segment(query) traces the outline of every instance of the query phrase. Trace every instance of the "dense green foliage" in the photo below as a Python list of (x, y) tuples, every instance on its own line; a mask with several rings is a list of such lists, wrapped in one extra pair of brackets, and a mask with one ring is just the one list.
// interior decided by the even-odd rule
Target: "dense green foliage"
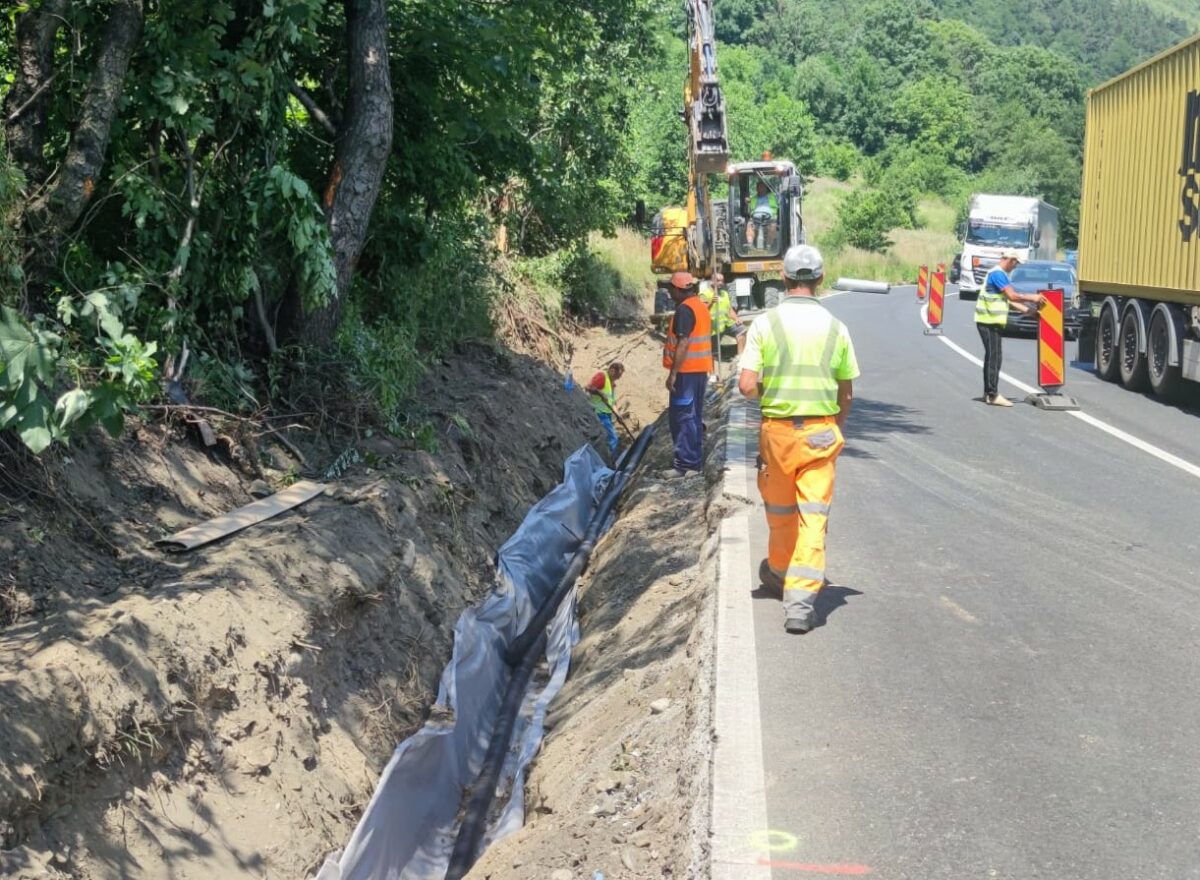
[[(321, 377), (325, 393), (369, 397), (387, 426), (404, 422), (403, 400), (427, 361), (461, 339), (491, 333), (491, 317), (521, 278), (565, 290), (566, 303), (586, 308), (613, 285), (588, 252), (589, 232), (614, 229), (640, 197), (653, 209), (683, 199), (686, 180), (685, 134), (679, 118), (686, 61), (684, 4), (678, 0), (525, 0), (518, 2), (415, 0), (262, 0), (35, 0), (8, 8), (0, 77), (24, 97), (5, 104), (8, 161), (0, 162), (0, 346), (0, 424), (37, 450), (94, 421), (119, 430), (122, 415), (156, 392), (158, 367), (188, 349), (192, 392), (225, 408), (253, 407), (299, 378)], [(1040, 195), (1060, 208), (1068, 243), (1077, 222), (1084, 90), (1186, 34), (1196, 0), (865, 0), (716, 0), (720, 66), (735, 159), (752, 159), (767, 150), (795, 161), (804, 173), (854, 182), (826, 244), (884, 250), (893, 229), (918, 225), (917, 202), (928, 193), (961, 202), (972, 189)], [(356, 87), (346, 47), (353, 22), (372, 9), (385, 21), (394, 120), (381, 185), (347, 282), (331, 208)], [(53, 22), (40, 84), (17, 66), (22, 27), (42, 13)], [(78, 213), (67, 210), (58, 188), (81, 158), (90, 161)], [(332, 300), (339, 305), (335, 329), (315, 342), (305, 323)], [(96, 121), (104, 69), (121, 89), (109, 123)], [(119, 8), (137, 20), (119, 65)]]
[[(1077, 225), (1085, 89), (1181, 39), (1192, 29), (1163, 2), (1150, 7), (1128, 0), (943, 0), (724, 0), (717, 11), (721, 74), (729, 100), (729, 123), (736, 159), (753, 158), (764, 148), (795, 161), (808, 172), (845, 180), (857, 176), (861, 186), (845, 198), (839, 224), (825, 244), (883, 250), (889, 246), (888, 231), (917, 223), (916, 204), (922, 194), (937, 194), (963, 204), (971, 190), (1039, 195), (1060, 208), (1064, 242), (1072, 243)], [(668, 118), (675, 105), (657, 95), (641, 108), (635, 127), (641, 186), (650, 205), (681, 199), (678, 164), (671, 169), (661, 157), (671, 155), (663, 139), (682, 141), (683, 131)], [(676, 14), (672, 26), (682, 34), (684, 20)]]
[[(88, 420), (119, 428), (117, 415), (151, 393), (154, 362), (187, 346), (207, 399), (226, 407), (257, 406), (244, 391), (257, 375), (279, 389), (321, 357), (344, 384), (373, 398), (388, 423), (399, 418), (401, 401), (426, 360), (466, 337), (488, 335), (495, 298), (504, 287), (494, 276), (494, 235), (504, 226), (511, 257), (578, 251), (592, 229), (612, 229), (627, 211), (625, 129), (644, 68), (658, 62), (649, 44), (650, 0), (527, 0), (521, 3), (386, 2), (394, 122), (390, 158), (339, 330), (322, 353), (298, 348), (306, 315), (329, 300), (337, 282), (324, 192), (337, 184), (334, 129), (348, 112), (347, 31), (346, 4), (291, 0), (136, 3), (143, 17), (99, 174), (87, 180), (87, 204), (49, 266), (40, 265), (36, 199), (56, 182), (74, 128), (89, 105), (91, 72), (111, 42), (106, 30), (114, 6), (106, 0), (37, 1), (11, 8), (0, 44), (0, 77), (13, 84), (21, 18), (49, 8), (61, 22), (53, 41), (50, 83), (45, 91), (45, 144), (37, 157), (12, 157), (0, 166), (0, 251), (5, 358), (0, 373), (0, 429), (15, 429), (36, 450)], [(83, 333), (82, 324), (100, 295), (120, 332)], [(137, 354), (136, 378), (113, 380), (113, 358)], [(139, 341), (135, 354), (124, 351), (125, 339)]]

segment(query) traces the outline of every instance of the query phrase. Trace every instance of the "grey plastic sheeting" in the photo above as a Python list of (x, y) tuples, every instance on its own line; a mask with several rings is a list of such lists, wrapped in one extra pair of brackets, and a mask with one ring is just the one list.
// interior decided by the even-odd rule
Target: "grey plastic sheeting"
[[(463, 792), (480, 770), (511, 671), (502, 659), (507, 645), (524, 628), (561, 579), (612, 474), (590, 446), (582, 447), (565, 462), (563, 482), (536, 504), (497, 555), (497, 585), (482, 603), (462, 613), (456, 625), (453, 655), (442, 675), (437, 704), (449, 712), (436, 711), (425, 727), (397, 747), (356, 830), (342, 853), (327, 860), (316, 880), (442, 880), (454, 844)], [(567, 676), (571, 650), (579, 639), (573, 590), (548, 628), (547, 673), (536, 674), (518, 718), (500, 785), (512, 791), (489, 827), (484, 846), (522, 827), (524, 814), (524, 771), (541, 744), (545, 711)]]

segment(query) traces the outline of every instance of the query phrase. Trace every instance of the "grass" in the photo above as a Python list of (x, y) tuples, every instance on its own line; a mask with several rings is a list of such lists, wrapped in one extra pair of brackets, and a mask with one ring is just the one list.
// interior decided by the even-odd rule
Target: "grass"
[(839, 197), (853, 189), (852, 184), (831, 179), (813, 178), (807, 186), (802, 207), (804, 224), (810, 241), (818, 241), (833, 228), (836, 223)]
[(596, 256), (616, 272), (620, 283), (620, 295), (627, 298), (638, 299), (654, 287), (655, 277), (650, 268), (650, 248), (648, 239), (639, 231), (625, 227), (619, 227), (613, 237), (606, 237), (599, 233), (593, 233), (589, 239), (589, 247)]
[[(953, 231), (957, 211), (952, 204), (936, 198), (927, 198), (918, 205), (918, 216), (922, 229), (895, 229), (890, 236), (894, 243), (888, 253), (877, 254), (852, 248), (826, 254), (826, 276), (831, 282), (839, 277), (854, 277), (894, 282), (915, 280), (917, 265), (951, 261), (959, 246)], [(618, 280), (618, 298), (629, 301), (640, 301), (654, 287), (655, 277), (649, 267), (649, 242), (638, 230), (622, 227), (610, 238), (594, 232), (589, 240), (589, 249), (602, 264), (613, 272)], [(854, 183), (816, 177), (808, 184), (803, 205), (804, 221), (809, 241), (821, 242), (835, 224), (840, 196), (852, 190)]]
[[(841, 277), (897, 282), (915, 280), (917, 267), (922, 264), (933, 266), (939, 262), (949, 263), (959, 246), (954, 231), (956, 208), (951, 204), (937, 198), (926, 198), (919, 204), (917, 213), (922, 228), (893, 230), (889, 236), (894, 244), (886, 253), (880, 254), (849, 247), (825, 253), (826, 277), (832, 282)], [(819, 244), (835, 224), (839, 197), (853, 188), (850, 183), (817, 178), (809, 184), (804, 205), (804, 217), (809, 239)]]

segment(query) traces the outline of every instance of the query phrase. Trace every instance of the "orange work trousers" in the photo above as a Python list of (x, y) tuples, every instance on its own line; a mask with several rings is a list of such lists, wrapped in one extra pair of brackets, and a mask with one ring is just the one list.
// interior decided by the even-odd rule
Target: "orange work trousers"
[(764, 419), (760, 430), (758, 485), (765, 507), (769, 531), (768, 564), (773, 573), (783, 578), (785, 614), (789, 618), (805, 618), (811, 615), (817, 594), (825, 582), (825, 548), (828, 517), (834, 489), (836, 460), (844, 446), (844, 439), (833, 416), (794, 419)]

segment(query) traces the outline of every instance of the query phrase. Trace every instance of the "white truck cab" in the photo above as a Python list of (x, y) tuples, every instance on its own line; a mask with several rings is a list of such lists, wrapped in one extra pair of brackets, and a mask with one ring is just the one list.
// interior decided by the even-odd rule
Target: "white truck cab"
[(1034, 197), (982, 194), (971, 195), (961, 254), (960, 299), (976, 299), (988, 272), (996, 265), (1002, 252), (1009, 249), (1016, 250), (1023, 261), (1037, 259), (1057, 259), (1058, 212), (1056, 208)]

